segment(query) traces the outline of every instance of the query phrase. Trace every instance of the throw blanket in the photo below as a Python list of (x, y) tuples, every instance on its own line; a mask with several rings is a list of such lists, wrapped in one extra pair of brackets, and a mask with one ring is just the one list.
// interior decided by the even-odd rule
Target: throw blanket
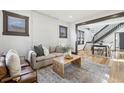
[(31, 50), (30, 50), (28, 54), (28, 61), (31, 62), (31, 54), (35, 52)]

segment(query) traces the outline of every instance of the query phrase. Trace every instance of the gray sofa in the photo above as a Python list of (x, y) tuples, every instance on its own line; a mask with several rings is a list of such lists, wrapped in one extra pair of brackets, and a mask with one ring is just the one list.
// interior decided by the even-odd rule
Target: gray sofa
[(30, 59), (29, 63), (30, 63), (33, 69), (38, 69), (45, 66), (49, 65), (53, 63), (53, 58), (61, 56), (63, 56), (64, 52), (62, 49), (62, 47), (50, 47), (49, 50), (50, 54), (47, 56), (41, 56), (37, 57), (36, 53), (33, 51), (31, 52)]

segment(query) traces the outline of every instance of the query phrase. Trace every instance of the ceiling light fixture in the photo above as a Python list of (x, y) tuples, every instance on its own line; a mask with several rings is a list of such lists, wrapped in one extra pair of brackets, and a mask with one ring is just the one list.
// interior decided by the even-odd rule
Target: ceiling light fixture
[(69, 16), (69, 18), (72, 18), (72, 16)]

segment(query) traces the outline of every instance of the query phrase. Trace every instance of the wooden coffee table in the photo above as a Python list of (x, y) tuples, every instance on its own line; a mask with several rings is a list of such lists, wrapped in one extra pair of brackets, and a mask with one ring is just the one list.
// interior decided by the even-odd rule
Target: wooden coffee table
[(65, 59), (64, 56), (58, 57), (53, 59), (53, 71), (54, 71), (62, 77), (64, 78), (64, 69), (65, 65), (71, 63), (75, 64), (80, 67), (81, 67), (81, 56), (77, 55), (72, 55), (73, 58), (71, 59)]

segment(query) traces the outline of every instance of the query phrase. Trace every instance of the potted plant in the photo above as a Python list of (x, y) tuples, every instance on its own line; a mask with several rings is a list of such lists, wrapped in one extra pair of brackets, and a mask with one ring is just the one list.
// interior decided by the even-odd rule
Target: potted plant
[(72, 50), (71, 52), (72, 48), (70, 47), (63, 47), (63, 50), (66, 58), (67, 58), (71, 57), (72, 53), (71, 54)]

